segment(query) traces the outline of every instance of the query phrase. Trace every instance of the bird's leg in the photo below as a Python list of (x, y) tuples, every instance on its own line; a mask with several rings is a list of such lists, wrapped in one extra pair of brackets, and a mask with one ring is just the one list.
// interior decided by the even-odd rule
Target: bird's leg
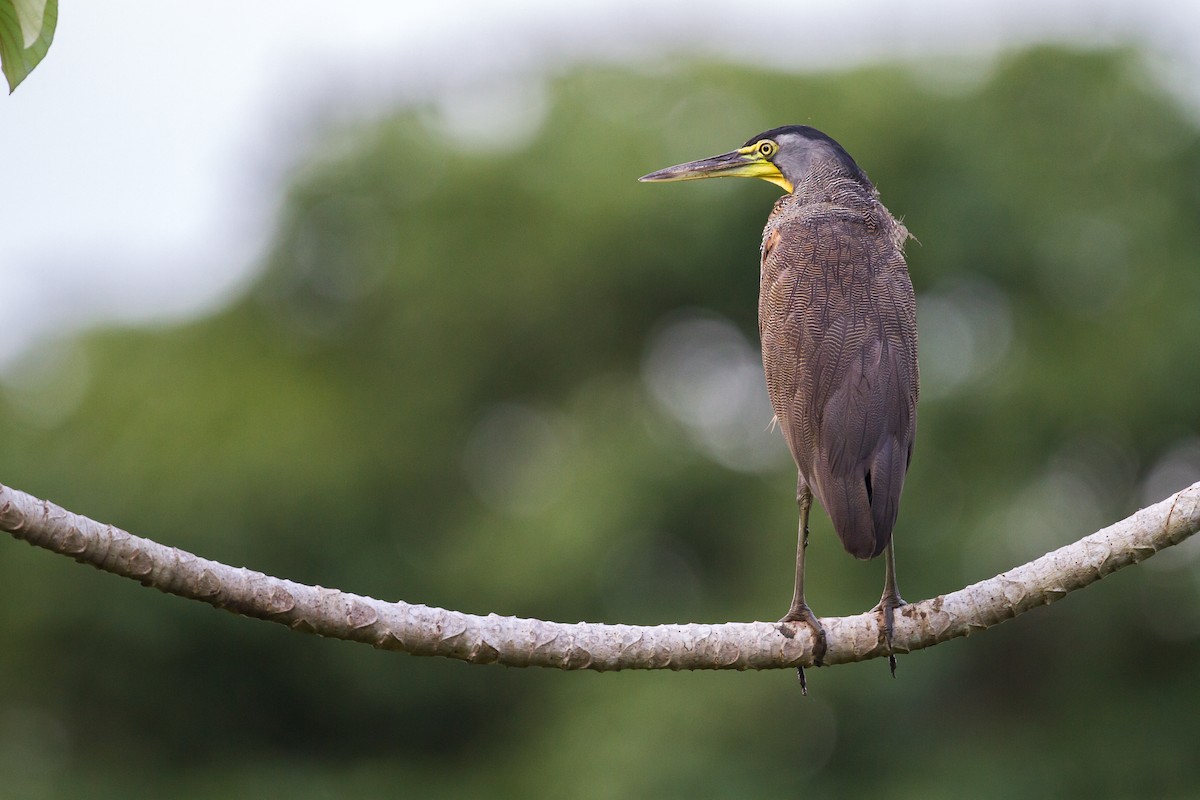
[(886, 642), (888, 649), (889, 665), (893, 678), (896, 670), (896, 661), (892, 646), (894, 626), (894, 613), (896, 609), (907, 604), (899, 594), (895, 573), (894, 545), (890, 541), (885, 550), (885, 584), (880, 603), (871, 611), (876, 612), (882, 611), (884, 616), (883, 624)]
[[(790, 609), (779, 623), (798, 622), (808, 625), (814, 636), (813, 662), (815, 666), (821, 666), (827, 647), (825, 632), (820, 622), (806, 603), (804, 593), (804, 563), (809, 534), (808, 517), (812, 502), (812, 493), (806, 485), (802, 485), (798, 495), (799, 511), (799, 523), (794, 593)], [(803, 668), (798, 666), (798, 675), (803, 691), (807, 693), (806, 681)]]

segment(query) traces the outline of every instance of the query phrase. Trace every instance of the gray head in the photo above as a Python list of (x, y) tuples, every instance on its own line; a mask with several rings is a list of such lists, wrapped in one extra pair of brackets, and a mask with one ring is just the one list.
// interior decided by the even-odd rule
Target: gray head
[(773, 129), (757, 135), (746, 142), (743, 148), (756, 148), (773, 163), (785, 180), (794, 187), (815, 171), (848, 177), (870, 187), (869, 179), (845, 149), (830, 136), (812, 127), (800, 125), (791, 125)]

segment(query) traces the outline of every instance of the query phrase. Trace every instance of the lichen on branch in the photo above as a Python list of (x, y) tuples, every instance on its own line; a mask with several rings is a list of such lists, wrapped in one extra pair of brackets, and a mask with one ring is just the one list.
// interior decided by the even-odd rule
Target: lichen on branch
[[(241, 614), (327, 637), (362, 642), (383, 649), (483, 663), (606, 671), (625, 669), (769, 669), (813, 665), (813, 640), (807, 628), (796, 629), (766, 622), (640, 626), (590, 623), (562, 623), (494, 615), (480, 616), (404, 602), (389, 602), (333, 589), (306, 585), (209, 560), (96, 521), (0, 484), (0, 528), (29, 543), (166, 592)], [(1011, 570), (953, 592), (902, 607), (896, 614), (894, 640), (895, 652), (910, 652), (986, 629), (1041, 605), (1049, 604), (1117, 570), (1144, 560), (1200, 531), (1200, 486), (1199, 482), (1108, 527)], [(825, 666), (887, 656), (879, 615), (869, 612), (855, 616), (822, 619), (828, 642)]]

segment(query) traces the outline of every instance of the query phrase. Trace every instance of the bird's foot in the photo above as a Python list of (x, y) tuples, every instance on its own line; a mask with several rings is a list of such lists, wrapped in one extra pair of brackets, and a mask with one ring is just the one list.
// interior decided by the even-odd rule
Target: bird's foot
[(872, 609), (870, 613), (882, 613), (883, 617), (882, 627), (888, 652), (889, 668), (894, 679), (897, 665), (893, 647), (894, 617), (895, 610), (907, 604), (897, 592), (884, 594), (879, 603)]
[(793, 606), (785, 616), (779, 620), (779, 625), (786, 625), (790, 623), (800, 623), (806, 625), (812, 632), (814, 638), (813, 659), (814, 666), (822, 666), (824, 657), (827, 651), (827, 642), (825, 630), (817, 617), (805, 603), (798, 606)]
[[(796, 633), (792, 623), (798, 623), (807, 626), (813, 634), (814, 643), (813, 650), (813, 666), (822, 666), (824, 657), (827, 651), (827, 641), (825, 631), (819, 620), (807, 605), (803, 604), (794, 605), (784, 617), (779, 620), (780, 632), (792, 639)], [(803, 666), (798, 666), (797, 675), (803, 694), (807, 695), (807, 683)]]

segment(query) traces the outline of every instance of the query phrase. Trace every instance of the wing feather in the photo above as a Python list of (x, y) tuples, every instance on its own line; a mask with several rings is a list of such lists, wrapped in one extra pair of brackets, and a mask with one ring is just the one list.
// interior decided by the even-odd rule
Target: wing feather
[(876, 202), (873, 216), (850, 209), (780, 201), (764, 235), (760, 300), (760, 329), (768, 391), (785, 438), (798, 467), (801, 484), (809, 486), (831, 518), (845, 548), (859, 559), (877, 556), (890, 541), (915, 434), (918, 381), (915, 300), (894, 221), (889, 225), (870, 224), (887, 211)]

